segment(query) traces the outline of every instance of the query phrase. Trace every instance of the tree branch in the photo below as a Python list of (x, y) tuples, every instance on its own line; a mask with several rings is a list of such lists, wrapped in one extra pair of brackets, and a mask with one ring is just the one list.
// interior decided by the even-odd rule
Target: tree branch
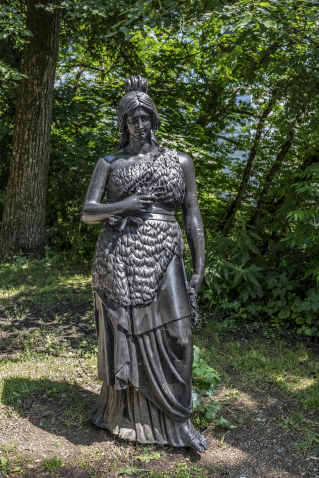
[(81, 67), (85, 69), (89, 69), (96, 70), (102, 72), (103, 72), (103, 69), (96, 67), (91, 66), (86, 64), (77, 64), (75, 65), (67, 65), (72, 67), (71, 68)]
[(267, 197), (267, 194), (270, 188), (273, 179), (282, 165), (283, 160), (291, 147), (295, 136), (291, 131), (290, 133), (290, 138), (285, 142), (274, 163), (269, 173), (268, 174), (263, 188), (259, 199), (257, 203), (257, 209), (252, 219), (252, 223), (257, 232), (259, 230), (261, 221), (263, 214), (262, 214)]
[(217, 138), (219, 138), (231, 143), (232, 143), (237, 146), (241, 148), (243, 148), (243, 144), (237, 141), (222, 135), (217, 135)]
[[(259, 199), (257, 203), (257, 209), (252, 219), (252, 223), (257, 232), (259, 230), (261, 221), (263, 216), (263, 211), (265, 203), (267, 199), (267, 195), (271, 185), (273, 179), (279, 170), (286, 155), (290, 149), (295, 138), (295, 134), (291, 130), (289, 139), (284, 143), (271, 169), (266, 178), (266, 180)], [(297, 114), (294, 124), (300, 121), (300, 116)], [(302, 114), (306, 111), (306, 106), (302, 109)]]
[(278, 87), (276, 87), (271, 94), (271, 98), (267, 106), (264, 110), (262, 115), (258, 123), (253, 144), (247, 162), (243, 176), (241, 184), (238, 191), (237, 195), (230, 208), (224, 220), (221, 231), (224, 236), (227, 233), (231, 225), (233, 219), (240, 205), (247, 188), (248, 183), (252, 166), (257, 153), (261, 138), (264, 127), (264, 123), (271, 112), (273, 108), (274, 100), (276, 94), (278, 90)]
[(255, 118), (258, 118), (258, 115), (255, 114), (248, 111), (237, 109), (231, 109), (228, 111), (235, 113), (237, 113), (251, 116)]

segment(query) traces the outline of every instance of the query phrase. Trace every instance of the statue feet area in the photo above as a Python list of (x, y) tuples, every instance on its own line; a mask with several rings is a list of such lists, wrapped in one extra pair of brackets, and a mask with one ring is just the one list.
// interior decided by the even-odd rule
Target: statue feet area
[(192, 448), (201, 453), (203, 453), (209, 448), (208, 443), (202, 434), (198, 433), (189, 444), (188, 446), (192, 447)]
[[(198, 452), (203, 453), (207, 450), (209, 446), (207, 441), (206, 440), (203, 435), (198, 432), (194, 438), (192, 440), (187, 446), (189, 446), (196, 450)], [(117, 434), (119, 437), (125, 440), (134, 441), (136, 440), (136, 431), (131, 428), (120, 428), (120, 429)]]

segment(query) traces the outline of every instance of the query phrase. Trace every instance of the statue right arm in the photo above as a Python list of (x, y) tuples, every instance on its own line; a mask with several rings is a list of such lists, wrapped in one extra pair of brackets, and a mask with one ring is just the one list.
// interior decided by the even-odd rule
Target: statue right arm
[(113, 211), (115, 205), (111, 204), (102, 204), (105, 193), (105, 189), (109, 173), (110, 165), (102, 158), (100, 158), (95, 167), (86, 195), (82, 209), (81, 218), (84, 223), (91, 225), (100, 223), (112, 214), (117, 214), (117, 212)]
[(94, 225), (102, 223), (112, 215), (127, 215), (147, 211), (148, 208), (153, 205), (156, 200), (155, 196), (142, 195), (138, 196), (137, 195), (131, 196), (119, 202), (106, 204), (102, 204), (103, 199), (105, 194), (105, 190), (110, 170), (110, 164), (102, 158), (98, 162), (94, 169), (90, 183), (82, 209), (81, 218), (83, 222), (89, 225)]

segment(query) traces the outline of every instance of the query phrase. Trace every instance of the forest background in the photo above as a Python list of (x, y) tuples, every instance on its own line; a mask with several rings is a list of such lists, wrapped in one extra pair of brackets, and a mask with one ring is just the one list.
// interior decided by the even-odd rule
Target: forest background
[[(219, 316), (224, 325), (235, 328), (238, 320), (252, 324), (265, 320), (276, 326), (296, 328), (298, 334), (319, 337), (319, 260), (318, 223), (319, 139), (318, 128), (319, 56), (318, 3), (310, 0), (229, 1), (177, 0), (136, 1), (92, 1), (72, 0), (47, 2), (2, 0), (0, 7), (0, 111), (0, 211), (3, 260), (11, 260), (14, 254), (31, 252), (19, 242), (20, 232), (4, 241), (7, 221), (15, 215), (7, 204), (14, 198), (17, 213), (29, 204), (24, 196), (38, 188), (36, 168), (28, 183), (22, 186), (12, 172), (15, 164), (30, 170), (28, 152), (18, 161), (15, 145), (22, 127), (21, 111), (26, 111), (34, 99), (26, 85), (31, 81), (25, 70), (26, 61), (36, 63), (35, 56), (24, 57), (24, 67), (21, 61), (28, 45), (41, 51), (42, 45), (37, 31), (41, 25), (41, 15), (50, 15), (59, 21), (57, 68), (51, 70), (53, 102), (52, 120), (49, 112), (51, 134), (48, 144), (48, 183), (42, 182), (39, 207), (45, 210), (46, 255), (57, 258), (91, 263), (99, 228), (80, 225), (80, 211), (93, 169), (99, 157), (115, 149), (119, 136), (116, 127), (116, 109), (123, 92), (123, 79), (132, 74), (140, 74), (149, 78), (149, 91), (164, 123), (156, 135), (161, 144), (186, 152), (194, 158), (198, 192), (207, 241), (205, 278), (200, 295), (200, 307)], [(189, 273), (192, 267), (188, 250), (184, 259)], [(27, 135), (20, 135), (20, 143), (27, 144)], [(17, 219), (16, 230), (27, 226)], [(176, 216), (182, 221), (180, 210)]]

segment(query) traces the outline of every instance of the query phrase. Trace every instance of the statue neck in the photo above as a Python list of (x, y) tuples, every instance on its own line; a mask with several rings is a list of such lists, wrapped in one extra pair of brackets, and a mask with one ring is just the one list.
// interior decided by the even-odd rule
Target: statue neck
[(152, 151), (156, 149), (155, 145), (153, 145), (151, 141), (151, 137), (146, 138), (142, 140), (130, 136), (129, 145), (129, 147), (133, 153), (138, 154), (147, 154), (152, 152)]

